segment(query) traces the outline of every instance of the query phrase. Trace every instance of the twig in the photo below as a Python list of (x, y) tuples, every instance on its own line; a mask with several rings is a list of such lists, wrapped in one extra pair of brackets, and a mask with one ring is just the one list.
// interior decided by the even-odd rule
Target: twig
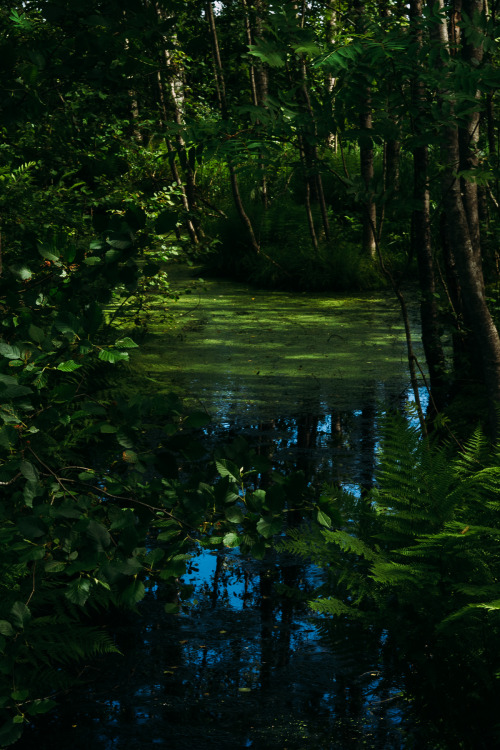
[(35, 584), (35, 578), (37, 562), (36, 560), (34, 561), (32, 579), (33, 580), (32, 589), (27, 601), (26, 600), (25, 606), (28, 606), (35, 592), (36, 585)]
[(0, 485), (5, 486), (9, 485), (13, 483), (22, 476), (20, 472), (17, 474), (12, 478), (8, 481), (0, 481)]
[(72, 492), (65, 487), (61, 480), (53, 470), (45, 464), (33, 450), (31, 446), (27, 446), (30, 452), (34, 455), (37, 460), (54, 478), (61, 487), (63, 491), (68, 493), (74, 500), (78, 499)]

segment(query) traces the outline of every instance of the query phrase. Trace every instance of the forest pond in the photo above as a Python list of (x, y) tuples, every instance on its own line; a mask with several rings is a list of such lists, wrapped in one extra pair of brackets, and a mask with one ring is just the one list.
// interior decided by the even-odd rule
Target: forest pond
[[(318, 581), (321, 571), (285, 555), (271, 554), (262, 561), (241, 557), (235, 549), (194, 551), (184, 581), (192, 585), (192, 593), (179, 615), (165, 614), (162, 587), (151, 586), (140, 607), (141, 619), (119, 629), (118, 637), (123, 656), (108, 656), (82, 676), (89, 682), (68, 697), (57, 713), (23, 739), (23, 748), (41, 747), (40, 734), (46, 732), (51, 746), (108, 750), (159, 747), (186, 750), (193, 748), (278, 748), (285, 750), (360, 748), (406, 748), (409, 718), (397, 677), (381, 666), (381, 643), (370, 644), (354, 629), (347, 629), (335, 645), (320, 639), (318, 618), (301, 601), (282, 595), (285, 587), (308, 593)], [(277, 471), (302, 470), (306, 482), (319, 486), (328, 481), (350, 487), (354, 493), (372, 480), (377, 445), (379, 413), (389, 406), (402, 407), (409, 395), (405, 339), (398, 305), (389, 292), (347, 296), (309, 295), (262, 291), (231, 282), (209, 280), (170, 304), (176, 326), (172, 328), (167, 305), (156, 311), (134, 366), (155, 383), (159, 398), (174, 388), (213, 420), (204, 435), (210, 449), (239, 437), (267, 452)], [(417, 355), (420, 351), (416, 304), (411, 308)], [(185, 283), (185, 271), (173, 276), (179, 286)]]

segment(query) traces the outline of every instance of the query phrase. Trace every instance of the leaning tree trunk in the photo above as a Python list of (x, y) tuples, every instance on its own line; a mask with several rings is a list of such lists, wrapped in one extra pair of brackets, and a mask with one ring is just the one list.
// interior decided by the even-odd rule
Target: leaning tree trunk
[[(453, 79), (451, 73), (444, 65), (443, 70), (445, 91), (440, 92), (442, 99), (446, 99), (447, 108), (444, 114), (446, 125), (443, 130), (444, 137), (442, 155), (444, 165), (442, 181), (442, 198), (446, 214), (450, 245), (453, 249), (461, 291), (465, 324), (471, 333), (475, 346), (475, 353), (479, 363), (481, 376), (484, 382), (491, 407), (491, 428), (496, 431), (496, 414), (495, 407), (500, 403), (500, 338), (487, 305), (484, 280), (481, 262), (480, 249), (476, 245), (478, 234), (474, 225), (474, 212), (468, 213), (467, 197), (462, 198), (462, 184), (456, 173), (460, 168), (460, 136), (458, 124), (449, 123), (454, 110)], [(444, 17), (438, 28), (440, 44), (449, 51), (448, 30)], [(444, 0), (439, 0), (441, 6)]]

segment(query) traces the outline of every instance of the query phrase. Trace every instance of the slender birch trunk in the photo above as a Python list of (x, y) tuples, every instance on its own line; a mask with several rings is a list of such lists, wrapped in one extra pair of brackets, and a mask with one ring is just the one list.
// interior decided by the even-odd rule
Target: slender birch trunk
[[(225, 78), (221, 59), (214, 13), (213, 10), (212, 2), (208, 1), (205, 6), (212, 44), (216, 86), (217, 87), (220, 110), (223, 119), (228, 121), (228, 112), (225, 85)], [(260, 253), (260, 247), (256, 239), (252, 224), (250, 219), (244, 208), (239, 189), (239, 185), (235, 167), (230, 156), (228, 156), (228, 167), (233, 198), (237, 211), (244, 226), (246, 227), (252, 248), (256, 254)]]

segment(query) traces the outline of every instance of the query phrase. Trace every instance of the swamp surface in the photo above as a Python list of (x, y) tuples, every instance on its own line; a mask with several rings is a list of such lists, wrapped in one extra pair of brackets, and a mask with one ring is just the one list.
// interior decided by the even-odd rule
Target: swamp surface
[[(161, 747), (183, 750), (194, 748), (278, 748), (282, 750), (425, 747), (410, 740), (411, 715), (401, 698), (401, 676), (382, 665), (383, 637), (370, 642), (353, 627), (337, 632), (333, 643), (320, 639), (321, 618), (310, 611), (303, 601), (322, 577), (318, 568), (273, 552), (260, 561), (240, 556), (237, 550), (194, 550), (184, 581), (192, 587), (179, 615), (165, 614), (166, 589), (152, 584), (140, 606), (140, 619), (117, 626), (117, 639), (124, 656), (110, 655), (82, 675), (85, 685), (62, 701), (60, 710), (23, 739), (23, 747), (65, 747), (104, 750)], [(220, 444), (242, 439), (272, 459), (274, 471), (302, 471), (304, 481), (320, 488), (326, 482), (347, 487), (355, 494), (372, 482), (379, 434), (379, 414), (389, 406), (402, 409), (409, 394), (404, 332), (397, 303), (388, 293), (341, 296), (291, 294), (255, 290), (242, 284), (210, 279), (176, 302), (158, 299), (152, 307), (148, 331), (133, 363), (134, 369), (152, 384), (159, 397), (173, 390), (212, 417), (204, 433), (208, 454)], [(175, 270), (172, 283), (185, 287), (187, 271)], [(416, 304), (412, 309), (417, 355), (420, 347)], [(297, 597), (287, 596), (284, 591), (297, 590)]]

